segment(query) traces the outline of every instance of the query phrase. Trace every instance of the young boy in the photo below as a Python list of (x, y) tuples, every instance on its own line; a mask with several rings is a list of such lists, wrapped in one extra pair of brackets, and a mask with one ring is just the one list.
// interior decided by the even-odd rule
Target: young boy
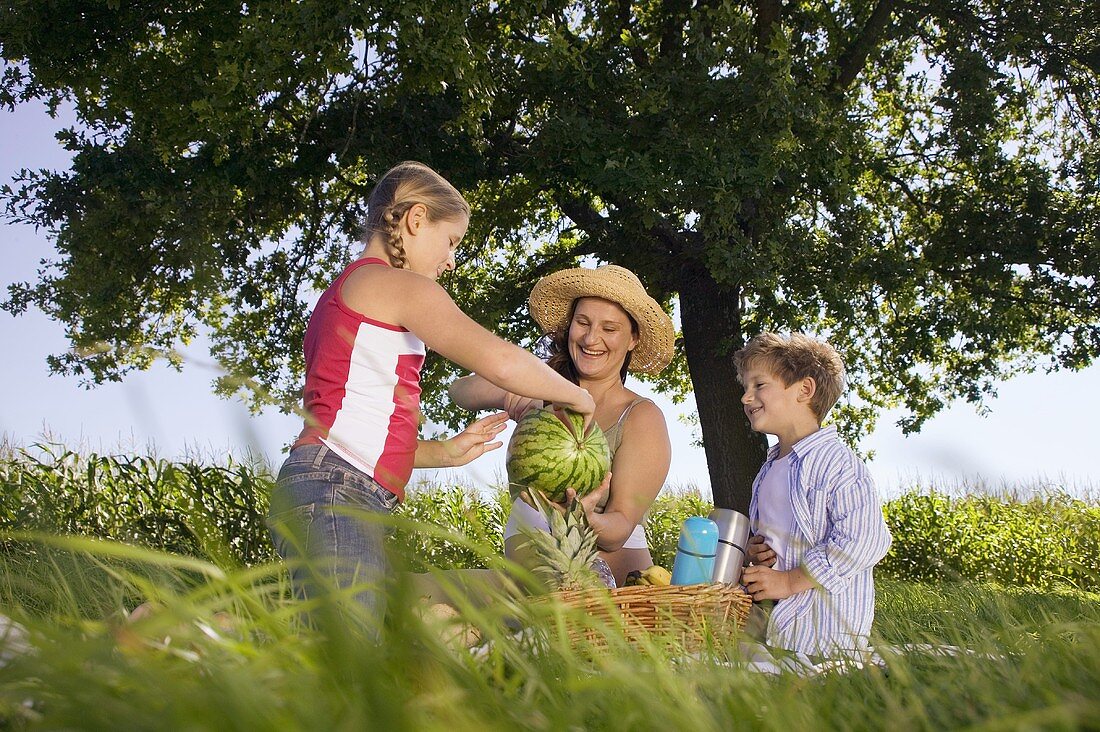
[(755, 600), (777, 600), (768, 620), (765, 639), (767, 644), (814, 656), (862, 653), (869, 649), (868, 639), (874, 613), (873, 567), (886, 554), (891, 542), (877, 491), (863, 461), (838, 438), (835, 427), (820, 426), (844, 389), (844, 368), (833, 347), (800, 334), (784, 338), (771, 332), (757, 336), (734, 355), (734, 364), (745, 391), (742, 402), (753, 430), (778, 437), (754, 481), (749, 513), (753, 535), (749, 548), (750, 567), (745, 568), (742, 581)]

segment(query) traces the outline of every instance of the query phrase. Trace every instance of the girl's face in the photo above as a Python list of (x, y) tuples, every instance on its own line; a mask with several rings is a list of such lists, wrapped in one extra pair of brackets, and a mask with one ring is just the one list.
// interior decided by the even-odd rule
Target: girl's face
[(627, 353), (637, 345), (638, 339), (634, 333), (629, 315), (621, 306), (616, 303), (596, 297), (585, 297), (578, 300), (569, 326), (568, 347), (570, 355), (580, 376), (593, 379), (611, 376), (618, 377)]
[(429, 221), (425, 213), (412, 216), (407, 227), (402, 233), (402, 240), (408, 263), (408, 269), (437, 281), (444, 272), (455, 270), (455, 252), (469, 225), (468, 217), (452, 220)]

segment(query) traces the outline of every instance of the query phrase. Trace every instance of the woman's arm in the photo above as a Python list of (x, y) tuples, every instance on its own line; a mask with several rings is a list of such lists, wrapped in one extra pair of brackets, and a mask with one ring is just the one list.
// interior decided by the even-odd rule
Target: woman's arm
[(663, 413), (654, 403), (646, 401), (633, 408), (624, 423), (622, 441), (615, 455), (611, 470), (610, 499), (602, 514), (589, 511), (589, 518), (597, 534), (599, 547), (607, 552), (619, 550), (640, 522), (660, 491), (668, 474), (671, 458), (671, 446)]
[(514, 394), (494, 385), (476, 374), (454, 380), (449, 388), (449, 395), (452, 401), (466, 409), (474, 411), (489, 409), (504, 409), (510, 418), (517, 421), (531, 408), (541, 406), (543, 401)]

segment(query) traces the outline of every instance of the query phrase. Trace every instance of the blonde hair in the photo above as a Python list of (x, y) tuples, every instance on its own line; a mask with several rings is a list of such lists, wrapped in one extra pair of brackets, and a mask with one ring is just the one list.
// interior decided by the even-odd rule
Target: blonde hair
[(809, 405), (820, 422), (839, 399), (845, 387), (845, 374), (843, 362), (835, 349), (828, 344), (799, 333), (793, 334), (786, 338), (776, 333), (766, 332), (754, 337), (741, 349), (734, 354), (733, 361), (739, 381), (743, 382), (744, 372), (754, 365), (762, 365), (789, 388), (794, 382), (808, 377), (814, 380), (816, 389)]
[(424, 164), (413, 161), (405, 161), (389, 169), (376, 184), (369, 197), (363, 236), (367, 244), (376, 235), (380, 235), (384, 240), (391, 265), (397, 268), (406, 268), (407, 260), (400, 232), (401, 220), (413, 205), (422, 204), (427, 210), (427, 217), (430, 222), (456, 220), (470, 215), (470, 205), (454, 186), (439, 174)]

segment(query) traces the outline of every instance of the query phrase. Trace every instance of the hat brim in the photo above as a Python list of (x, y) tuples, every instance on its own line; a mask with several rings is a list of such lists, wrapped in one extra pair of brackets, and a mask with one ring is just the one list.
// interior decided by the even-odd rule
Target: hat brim
[(558, 271), (540, 279), (532, 289), (529, 299), (530, 313), (543, 331), (549, 333), (566, 327), (572, 304), (579, 297), (596, 297), (616, 303), (628, 312), (638, 325), (638, 343), (631, 355), (629, 371), (654, 375), (664, 370), (671, 361), (674, 351), (675, 332), (672, 321), (656, 300), (649, 296), (636, 276), (627, 269), (612, 264), (595, 269), (579, 268)]

